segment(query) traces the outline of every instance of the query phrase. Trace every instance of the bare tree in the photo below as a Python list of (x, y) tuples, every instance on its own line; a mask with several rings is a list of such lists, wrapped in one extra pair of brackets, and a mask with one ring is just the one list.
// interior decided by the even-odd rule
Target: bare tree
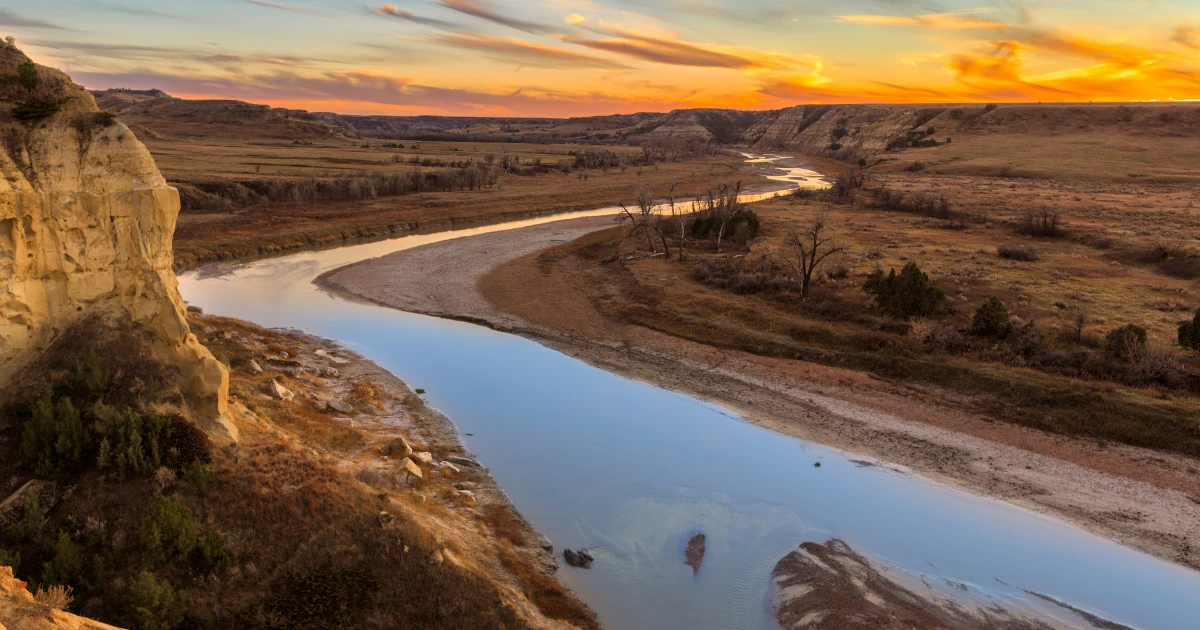
[(683, 213), (676, 208), (674, 191), (678, 185), (678, 181), (670, 185), (669, 194), (669, 201), (672, 218), (676, 221), (679, 229), (679, 249), (678, 258), (681, 262), (685, 259), (686, 243), (686, 224)]
[(659, 207), (647, 191), (643, 189), (637, 192), (635, 200), (636, 210), (630, 210), (625, 203), (621, 204), (622, 213), (617, 216), (617, 224), (629, 222), (632, 226), (627, 238), (631, 238), (639, 234), (643, 235), (651, 252), (658, 253), (654, 244), (655, 235), (663, 246), (666, 257), (670, 256), (669, 248), (666, 238), (660, 228), (660, 216)]
[(814, 273), (829, 256), (846, 251), (846, 247), (831, 233), (825, 212), (820, 212), (815, 216), (813, 221), (804, 231), (790, 230), (782, 245), (789, 251), (781, 256), (792, 268), (801, 281), (801, 298), (808, 298)]

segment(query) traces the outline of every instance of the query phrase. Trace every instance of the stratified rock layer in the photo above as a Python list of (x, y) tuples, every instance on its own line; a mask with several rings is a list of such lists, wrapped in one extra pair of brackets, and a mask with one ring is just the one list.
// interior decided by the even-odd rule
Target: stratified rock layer
[[(91, 95), (54, 69), (39, 67), (42, 83), (57, 86), (53, 97), (62, 104), (55, 113), (35, 121), (17, 121), (6, 115), (21, 95), (16, 68), (26, 57), (12, 46), (0, 50), (0, 117), (1, 122), (0, 178), (0, 384), (6, 381), (69, 326), (94, 312), (126, 316), (135, 324), (153, 333), (156, 353), (180, 370), (182, 389), (197, 416), (211, 420), (225, 415), (228, 384), (226, 369), (190, 334), (172, 266), (172, 238), (179, 209), (178, 192), (166, 184), (148, 151), (124, 125), (96, 119), (97, 108)], [(228, 424), (208, 423), (217, 429)]]

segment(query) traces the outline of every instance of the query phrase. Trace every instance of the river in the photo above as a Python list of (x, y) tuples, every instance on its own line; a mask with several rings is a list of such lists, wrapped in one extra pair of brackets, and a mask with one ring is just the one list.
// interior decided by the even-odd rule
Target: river
[[(524, 338), (457, 321), (444, 320), (336, 298), (318, 289), (312, 281), (323, 272), (354, 262), (447, 239), (579, 217), (614, 214), (606, 209), (301, 253), (250, 262), (210, 265), (179, 277), (184, 299), (210, 313), (244, 319), (266, 326), (292, 328), (341, 342), (391, 371), (415, 388), (427, 389), (426, 401), (456, 422), (466, 444), (504, 488), (518, 509), (560, 549), (590, 547), (597, 560), (590, 571), (564, 567), (557, 576), (595, 609), (608, 628), (774, 628), (769, 602), (774, 563), (801, 542), (838, 538), (898, 574), (934, 585), (965, 589), (965, 597), (1035, 614), (1065, 627), (1092, 628), (1083, 618), (1027, 593), (1042, 593), (1115, 622), (1142, 629), (1184, 630), (1200, 627), (1200, 573), (1144, 554), (1053, 519), (880, 466), (864, 466), (846, 453), (762, 429), (717, 406), (606, 372)], [(707, 538), (707, 555), (697, 576), (683, 562), (683, 550), (692, 534), (703, 531)], [(819, 173), (792, 167), (776, 178), (794, 185), (822, 187)]]

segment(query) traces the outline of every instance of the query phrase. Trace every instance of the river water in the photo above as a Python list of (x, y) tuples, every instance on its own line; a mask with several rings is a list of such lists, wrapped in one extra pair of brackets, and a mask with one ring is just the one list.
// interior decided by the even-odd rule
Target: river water
[[(590, 547), (597, 560), (590, 571), (565, 567), (557, 574), (613, 628), (771, 629), (770, 574), (776, 562), (801, 542), (838, 538), (912, 582), (967, 589), (965, 597), (1034, 614), (1071, 628), (1091, 628), (1081, 617), (1027, 594), (1036, 591), (1131, 628), (1191, 630), (1200, 627), (1200, 573), (1155, 558), (1046, 517), (878, 466), (863, 466), (846, 453), (756, 427), (719, 406), (611, 374), (526, 339), (471, 324), (435, 318), (334, 298), (311, 283), (319, 274), (347, 264), (438, 241), (571, 218), (615, 213), (608, 208), (533, 220), (300, 253), (240, 264), (215, 264), (179, 277), (184, 299), (210, 313), (240, 318), (265, 326), (291, 328), (338, 341), (394, 372), (458, 425), (468, 448), (482, 461), (531, 523), (561, 548)], [(687, 541), (697, 531), (707, 534), (707, 553), (698, 576), (682, 560)], [(793, 167), (777, 178), (792, 185), (824, 187), (819, 173)]]

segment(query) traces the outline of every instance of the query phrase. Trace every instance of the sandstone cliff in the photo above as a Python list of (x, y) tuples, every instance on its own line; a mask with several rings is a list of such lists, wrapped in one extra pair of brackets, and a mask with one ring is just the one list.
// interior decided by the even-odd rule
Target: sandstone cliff
[(10, 567), (0, 566), (0, 630), (120, 630), (114, 626), (77, 616), (35, 601), (34, 595), (28, 591), (25, 582), (16, 579)]
[[(172, 238), (179, 209), (178, 192), (166, 184), (148, 151), (124, 125), (100, 115), (91, 94), (54, 69), (37, 66), (39, 81), (35, 91), (18, 84), (18, 68), (27, 58), (11, 44), (0, 50), (0, 172), (0, 353), (0, 383), (6, 382), (17, 370), (75, 322), (95, 312), (123, 318), (153, 333), (156, 352), (180, 371), (182, 391), (196, 415), (218, 433), (231, 438), (232, 425), (218, 421), (226, 412), (228, 376), (224, 367), (190, 333), (173, 269)], [(31, 103), (43, 109), (30, 116)]]

